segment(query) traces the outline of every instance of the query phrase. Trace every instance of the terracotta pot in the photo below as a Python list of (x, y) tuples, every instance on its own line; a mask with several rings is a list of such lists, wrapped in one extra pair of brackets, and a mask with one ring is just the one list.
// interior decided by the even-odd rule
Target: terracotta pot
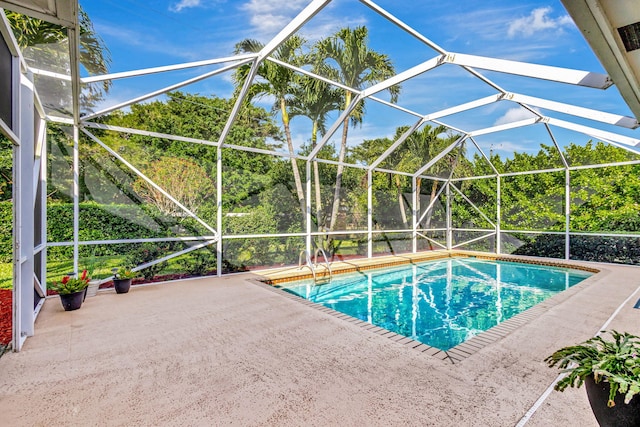
[(624, 404), (624, 395), (619, 393), (614, 398), (615, 406), (611, 407), (607, 406), (610, 388), (610, 384), (604, 380), (596, 384), (593, 376), (585, 378), (585, 384), (589, 401), (593, 412), (597, 421), (601, 427), (625, 427), (640, 426), (640, 395), (636, 395), (628, 404)]
[(114, 287), (116, 291), (116, 293), (128, 293), (131, 285), (132, 279), (115, 279), (113, 280), (114, 284)]
[(81, 306), (85, 296), (86, 289), (73, 293), (67, 294), (63, 294), (59, 295), (63, 307), (65, 311), (70, 311), (79, 309)]

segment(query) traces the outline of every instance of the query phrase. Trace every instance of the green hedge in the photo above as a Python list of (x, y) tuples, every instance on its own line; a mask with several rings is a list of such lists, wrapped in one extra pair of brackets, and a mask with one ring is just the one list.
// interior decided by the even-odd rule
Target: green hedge
[(12, 263), (12, 201), (2, 201), (0, 204), (0, 263)]
[[(101, 205), (90, 202), (80, 204), (80, 240), (104, 240), (142, 238), (152, 238), (183, 235), (197, 235), (205, 233), (191, 218), (176, 218), (164, 215), (155, 210), (151, 207), (143, 205)], [(73, 204), (49, 204), (47, 208), (48, 232), (48, 242), (73, 241)], [(0, 202), (0, 262), (12, 262), (11, 242), (12, 238), (12, 205), (10, 201)], [(51, 247), (49, 251), (49, 260), (67, 260), (72, 254), (72, 247)], [(122, 245), (101, 245), (96, 248), (95, 256), (112, 255), (123, 252)]]

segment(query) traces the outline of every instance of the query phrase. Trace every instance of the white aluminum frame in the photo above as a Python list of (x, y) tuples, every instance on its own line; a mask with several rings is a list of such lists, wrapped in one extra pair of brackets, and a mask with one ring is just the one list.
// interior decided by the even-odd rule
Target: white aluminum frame
[[(449, 52), (372, 1), (364, 0), (360, 2), (434, 51), (435, 56), (368, 88), (356, 89), (271, 57), (278, 46), (319, 13), (332, 0), (313, 0), (258, 53), (238, 55), (81, 78), (79, 60), (79, 36), (76, 22), (68, 23), (71, 69), (70, 76), (39, 70), (28, 70), (13, 39), (10, 47), (15, 55), (14, 67), (21, 78), (13, 85), (20, 96), (13, 112), (21, 131), (17, 133), (0, 120), (0, 130), (16, 145), (15, 216), (16, 244), (21, 250), (16, 256), (14, 276), (16, 327), (14, 349), (19, 350), (25, 336), (32, 334), (35, 315), (27, 308), (33, 295), (32, 285), (25, 285), (32, 277), (34, 256), (42, 257), (39, 286), (41, 292), (46, 281), (46, 255), (48, 246), (74, 246), (74, 271), (78, 271), (79, 247), (85, 245), (169, 241), (198, 242), (188, 248), (137, 267), (137, 270), (216, 243), (218, 275), (222, 274), (223, 240), (283, 237), (302, 237), (309, 252), (314, 237), (332, 235), (367, 235), (367, 257), (374, 257), (372, 244), (375, 235), (390, 233), (406, 233), (411, 235), (413, 253), (417, 251), (417, 239), (422, 238), (449, 250), (495, 236), (496, 253), (501, 253), (502, 233), (565, 234), (565, 258), (570, 258), (570, 236), (590, 234), (570, 232), (571, 191), (570, 171), (590, 168), (640, 164), (639, 160), (600, 165), (570, 165), (563, 154), (550, 126), (575, 131), (640, 155), (639, 139), (556, 118), (540, 112), (538, 108), (600, 123), (630, 129), (638, 129), (638, 121), (633, 118), (507, 91), (476, 70), (486, 70), (604, 90), (612, 84), (608, 76), (591, 72)], [(191, 236), (166, 238), (83, 241), (79, 240), (79, 154), (81, 133), (96, 142), (140, 177), (160, 191), (210, 232), (209, 236)], [(335, 120), (309, 155), (305, 156), (229, 144), (225, 140), (263, 61), (271, 61), (294, 71), (353, 92), (353, 101)], [(254, 153), (306, 161), (306, 225), (302, 233), (226, 235), (222, 233), (222, 167), (223, 149), (240, 150)], [(246, 65), (250, 70), (218, 140), (213, 141), (96, 123), (92, 120), (114, 111)], [(216, 148), (216, 188), (217, 206), (215, 226), (207, 224), (126, 160), (88, 130), (91, 129), (125, 132), (157, 138), (208, 145)], [(46, 158), (45, 131), (36, 135), (28, 127), (33, 114), (39, 114), (42, 120), (73, 125), (73, 163), (74, 233), (72, 242), (46, 242), (46, 209), (35, 212), (34, 198), (38, 188), (46, 189), (46, 161), (36, 161), (33, 140), (42, 160)], [(370, 165), (355, 165), (317, 157), (358, 103), (370, 100), (416, 117), (417, 121)], [(503, 230), (501, 222), (501, 203), (502, 181), (504, 177), (547, 172), (565, 172), (565, 231)], [(313, 162), (363, 169), (367, 175), (367, 230), (311, 230), (311, 166)], [(444, 64), (461, 68), (496, 92), (491, 95), (436, 111), (418, 111), (375, 97), (377, 93), (439, 67)], [(544, 126), (561, 158), (562, 167), (543, 170), (500, 173), (473, 137), (531, 125)], [(79, 104), (81, 84), (109, 81), (207, 66), (226, 64), (219, 68), (81, 117)], [(396, 230), (373, 229), (373, 172), (397, 174), (412, 177), (412, 228)], [(379, 167), (390, 154), (404, 143), (409, 136), (427, 122), (445, 126), (461, 135), (458, 139), (415, 171), (395, 171)], [(531, 112), (533, 118), (480, 129), (461, 129), (447, 124), (440, 119), (501, 102), (510, 102)], [(448, 153), (464, 144), (469, 139), (493, 170), (494, 175), (453, 178), (454, 167), (447, 178), (428, 176), (428, 170)], [(73, 118), (45, 117), (28, 74), (36, 73), (72, 82)], [(496, 218), (492, 218), (464, 194), (455, 183), (478, 179), (496, 179)], [(456, 192), (491, 225), (493, 229), (457, 229), (452, 226), (452, 196)], [(447, 228), (421, 228), (420, 223), (444, 193)], [(417, 187), (418, 177), (443, 182), (433, 201), (422, 211)], [(25, 225), (39, 218), (44, 238), (36, 247), (29, 232), (23, 233)], [(461, 243), (452, 241), (455, 230), (478, 232), (484, 235)], [(427, 232), (444, 231), (446, 243), (442, 244), (429, 237)], [(13, 37), (3, 15), (0, 31), (5, 38)], [(41, 191), (41, 205), (46, 204), (46, 191)], [(634, 234), (612, 234), (613, 236), (640, 237)]]
[[(27, 337), (34, 335), (34, 322), (43, 304), (46, 291), (46, 213), (35, 209), (46, 200), (46, 191), (40, 191), (40, 200), (35, 200), (39, 190), (46, 188), (46, 161), (41, 160), (46, 158), (45, 129), (44, 114), (33, 85), (33, 74), (29, 71), (11, 31), (3, 9), (0, 9), (0, 35), (8, 46), (12, 59), (12, 93), (5, 96), (11, 96), (12, 112), (12, 123), (8, 124), (0, 120), (0, 131), (13, 143), (13, 262), (12, 277), (13, 292), (12, 339), (11, 344), (14, 351), (20, 351)], [(36, 220), (40, 233), (36, 236)], [(40, 264), (40, 269), (36, 270), (36, 259)], [(40, 243), (36, 245), (36, 237)]]

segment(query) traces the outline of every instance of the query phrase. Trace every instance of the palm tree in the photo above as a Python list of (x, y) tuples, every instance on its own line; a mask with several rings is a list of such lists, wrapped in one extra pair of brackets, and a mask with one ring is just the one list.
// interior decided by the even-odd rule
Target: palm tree
[[(367, 47), (367, 40), (368, 30), (364, 26), (353, 29), (345, 27), (329, 38), (319, 40), (315, 46), (315, 54), (330, 70), (328, 75), (354, 90), (359, 90), (367, 86), (378, 83), (395, 75), (395, 69), (388, 56), (372, 50)], [(364, 110), (360, 109), (344, 120), (339, 154), (331, 216), (329, 230), (333, 230), (339, 208), (343, 169), (343, 162), (345, 157), (349, 124), (349, 120), (354, 125), (362, 122), (362, 114)], [(348, 108), (352, 100), (353, 94), (349, 89), (344, 91), (344, 109)], [(392, 102), (396, 102), (400, 87), (394, 86), (389, 89)]]
[[(317, 144), (318, 133), (324, 134), (326, 131), (326, 122), (327, 116), (330, 112), (338, 110), (342, 104), (342, 91), (336, 88), (332, 87), (326, 82), (304, 76), (298, 78), (292, 92), (292, 97), (289, 101), (290, 111), (290, 117), (304, 116), (312, 120), (311, 141), (312, 150)], [(322, 205), (320, 181), (318, 167), (318, 163), (314, 160), (313, 167), (315, 194), (316, 220), (319, 230), (324, 222), (322, 219)]]
[[(31, 48), (37, 51), (38, 61), (56, 68), (63, 66), (68, 67), (68, 56), (60, 57), (55, 51), (46, 48), (46, 45), (60, 42), (68, 38), (66, 29), (59, 25), (21, 14), (17, 12), (4, 11), (13, 30), (17, 42), (21, 49)], [(78, 17), (80, 42), (80, 62), (87, 71), (92, 74), (106, 74), (111, 60), (110, 53), (103, 40), (95, 31), (92, 23), (85, 11), (80, 8)], [(107, 92), (111, 85), (111, 81), (104, 81), (101, 88), (88, 85), (89, 94), (83, 96), (84, 104), (90, 106), (100, 99), (103, 91)]]
[[(291, 93), (296, 74), (290, 69), (266, 60), (260, 64), (257, 73), (263, 80), (254, 83), (251, 87), (248, 95), (248, 99), (259, 96), (269, 95), (276, 98), (273, 110), (280, 113), (284, 129), (292, 167), (297, 196), (304, 219), (306, 211), (305, 197), (297, 163), (290, 130), (290, 119), (288, 107), (288, 97)], [(302, 65), (306, 57), (301, 51), (306, 41), (302, 38), (294, 35), (288, 39), (276, 49), (272, 57), (293, 65)], [(260, 52), (264, 46), (261, 42), (250, 39), (246, 39), (236, 44), (235, 53)], [(239, 67), (234, 76), (238, 88), (242, 85), (249, 72), (249, 66)]]
[[(441, 126), (432, 127), (429, 125), (425, 125), (410, 135), (403, 144), (406, 149), (406, 153), (398, 164), (398, 169), (403, 171), (414, 172), (426, 164), (439, 153), (454, 142), (457, 139), (458, 135), (450, 135), (445, 138), (438, 137), (448, 130), (445, 126)], [(439, 174), (444, 172), (453, 170), (456, 165), (456, 156), (450, 153), (434, 165), (429, 169), (429, 173), (434, 174)], [(438, 188), (438, 181), (433, 180), (429, 204), (432, 203), (436, 196)], [(420, 194), (422, 178), (418, 177), (416, 181), (416, 193)], [(426, 227), (430, 225), (432, 209), (427, 216)], [(419, 212), (419, 205), (415, 208)], [(463, 153), (459, 152), (458, 155)]]

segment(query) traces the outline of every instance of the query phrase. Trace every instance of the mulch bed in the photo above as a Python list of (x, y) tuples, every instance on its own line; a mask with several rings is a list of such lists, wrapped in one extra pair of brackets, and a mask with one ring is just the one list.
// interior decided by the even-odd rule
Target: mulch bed
[(7, 345), (11, 342), (12, 336), (12, 290), (0, 290), (0, 348)]

